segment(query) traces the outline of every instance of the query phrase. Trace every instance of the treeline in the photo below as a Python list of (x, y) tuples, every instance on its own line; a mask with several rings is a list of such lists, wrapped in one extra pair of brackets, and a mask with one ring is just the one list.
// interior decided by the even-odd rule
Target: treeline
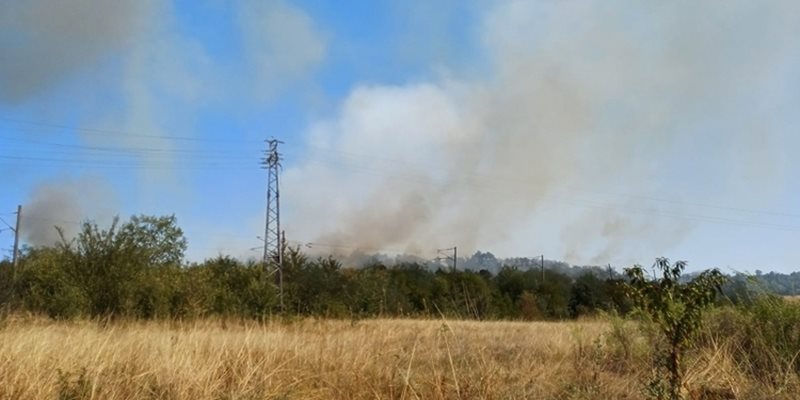
[[(357, 268), (345, 268), (333, 257), (311, 260), (296, 249), (288, 249), (284, 271), (284, 307), (280, 305), (278, 288), (272, 275), (267, 274), (260, 264), (244, 263), (229, 257), (220, 257), (187, 266), (126, 263), (103, 265), (102, 261), (92, 262), (56, 248), (40, 248), (28, 252), (14, 281), (3, 288), (3, 298), (8, 305), (57, 318), (112, 315), (145, 318), (190, 318), (216, 315), (252, 318), (260, 318), (279, 313), (333, 317), (447, 316), (480, 319), (559, 319), (572, 318), (602, 310), (626, 310), (630, 307), (619, 281), (600, 280), (590, 273), (574, 280), (556, 272), (546, 271), (542, 281), (540, 271), (503, 267), (496, 276), (487, 272), (430, 270), (424, 265), (412, 263), (387, 267), (380, 264)], [(9, 271), (10, 265), (3, 265), (3, 271)], [(86, 273), (90, 269), (101, 273)]]
[(602, 310), (625, 310), (629, 307), (618, 280), (603, 280), (590, 273), (574, 279), (556, 271), (501, 267), (498, 272), (433, 270), (420, 263), (402, 263), (388, 267), (379, 262), (359, 268), (346, 268), (334, 258), (311, 259), (295, 248), (285, 249), (283, 305), (274, 276), (262, 265), (222, 256), (199, 263), (184, 265), (185, 238), (174, 217), (137, 216), (124, 223), (114, 222), (107, 230), (87, 221), (76, 237), (53, 246), (25, 249), (15, 271), (7, 259), (0, 264), (0, 300), (6, 309), (24, 310), (60, 318), (79, 316), (127, 316), (143, 318), (194, 318), (214, 315), (259, 318), (279, 313), (336, 317), (401, 316), (434, 316), (443, 315), (482, 319), (502, 318), (547, 319), (572, 318)]
[(782, 295), (795, 296), (800, 295), (800, 272), (793, 272), (789, 274), (785, 274), (774, 272), (763, 273), (759, 270), (755, 270), (755, 275), (749, 275), (738, 273), (732, 277), (732, 280), (746, 284), (757, 286), (767, 292)]
[(28, 248), (24, 252), (15, 271), (8, 260), (0, 262), (0, 301), (6, 310), (23, 310), (59, 318), (82, 316), (126, 316), (142, 318), (190, 318), (212, 316), (263, 318), (280, 313), (349, 318), (384, 316), (450, 316), (479, 319), (567, 319), (604, 311), (628, 312), (631, 307), (621, 278), (590, 270), (575, 278), (559, 271), (502, 266), (494, 273), (485, 269), (479, 271), (442, 269), (432, 270), (425, 264), (410, 262), (387, 266), (379, 262), (358, 268), (345, 267), (334, 258), (311, 259), (295, 248), (285, 248), (283, 305), (275, 279), (262, 264), (222, 256), (186, 266), (182, 261), (187, 242), (174, 217), (137, 216), (124, 223), (115, 222), (105, 230), (90, 222), (83, 224), (80, 233), (72, 240), (63, 239), (52, 247)]

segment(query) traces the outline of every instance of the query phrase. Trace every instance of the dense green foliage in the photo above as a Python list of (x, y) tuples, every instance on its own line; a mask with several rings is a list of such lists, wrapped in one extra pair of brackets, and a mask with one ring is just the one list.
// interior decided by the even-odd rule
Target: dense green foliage
[[(423, 262), (384, 263), (379, 257), (365, 266), (346, 266), (334, 258), (310, 258), (297, 248), (286, 247), (284, 267), (284, 309), (280, 308), (275, 278), (260, 264), (222, 256), (197, 263), (184, 263), (186, 240), (174, 217), (135, 216), (123, 223), (116, 221), (105, 230), (90, 222), (83, 224), (77, 236), (51, 247), (25, 248), (16, 272), (9, 261), (0, 261), (0, 308), (46, 314), (54, 318), (120, 316), (146, 318), (191, 318), (215, 315), (228, 317), (261, 318), (279, 313), (350, 318), (377, 316), (447, 316), (478, 319), (566, 319), (610, 311), (626, 314), (633, 308), (625, 286), (629, 279), (599, 267), (573, 267), (546, 259), (543, 276), (538, 259), (499, 260), (489, 253), (478, 253), (462, 261), (472, 269), (453, 271)], [(757, 283), (734, 280), (725, 289), (725, 296), (716, 300), (734, 304), (750, 304), (756, 296)], [(521, 263), (517, 267), (499, 263), (512, 261)]]
[(553, 270), (525, 269), (503, 265), (496, 272), (435, 269), (421, 263), (399, 263), (390, 267), (378, 262), (358, 268), (347, 268), (334, 258), (311, 259), (295, 248), (286, 248), (284, 272), (284, 311), (280, 309), (275, 278), (261, 265), (223, 256), (187, 265), (182, 262), (186, 241), (174, 217), (137, 216), (124, 223), (115, 222), (106, 230), (92, 223), (84, 223), (79, 234), (72, 240), (63, 239), (56, 247), (26, 248), (15, 275), (6, 261), (0, 269), (0, 301), (6, 307), (46, 314), (54, 318), (67, 318), (75, 316), (127, 316), (143, 318), (189, 318), (213, 315), (249, 318), (260, 318), (279, 313), (354, 318), (372, 316), (454, 316), (479, 319), (561, 319), (610, 310), (625, 312), (630, 308), (619, 279), (600, 279), (591, 271), (576, 278)]
[(745, 306), (719, 308), (709, 313), (699, 339), (700, 345), (711, 347), (724, 340), (731, 345), (737, 363), (751, 375), (765, 383), (779, 387), (785, 386), (788, 376), (800, 373), (800, 303), (786, 301), (777, 296), (764, 296)]
[(747, 288), (750, 293), (763, 294), (767, 293), (772, 294), (790, 296), (800, 295), (800, 272), (793, 272), (788, 274), (784, 274), (775, 272), (764, 273), (757, 269), (753, 275), (741, 273), (737, 273), (731, 277), (731, 282), (742, 288)]

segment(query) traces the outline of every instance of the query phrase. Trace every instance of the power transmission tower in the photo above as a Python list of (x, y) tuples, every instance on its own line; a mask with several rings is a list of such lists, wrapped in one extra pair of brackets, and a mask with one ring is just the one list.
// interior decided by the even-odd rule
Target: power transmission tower
[(13, 274), (17, 273), (16, 272), (16, 268), (18, 263), (19, 247), (19, 237), (21, 218), (21, 210), (22, 208), (20, 204), (17, 209), (16, 216), (16, 220), (15, 227), (13, 227), (0, 216), (0, 222), (8, 228), (0, 229), (0, 231), (7, 230), (11, 230), (14, 234), (14, 241), (12, 257)]
[(18, 205), (16, 216), (16, 222), (15, 227), (13, 231), (15, 236), (14, 241), (12, 260), (13, 270), (13, 274), (16, 275), (18, 261), (19, 245), (20, 226), (21, 218), (21, 212), (22, 208), (21, 205)]
[[(451, 248), (437, 249), (437, 256), (436, 261), (447, 260), (452, 261), (452, 271), (457, 271), (457, 245)], [(452, 251), (452, 256), (446, 253), (450, 252), (448, 251)]]
[(278, 150), (278, 144), (284, 143), (273, 138), (266, 141), (268, 147), (264, 154), (262, 161), (262, 168), (267, 170), (268, 179), (267, 186), (266, 220), (264, 238), (263, 264), (270, 274), (277, 273), (276, 282), (279, 286), (281, 307), (283, 308), (282, 268), (283, 264), (283, 243), (280, 222), (280, 203), (279, 174), (281, 166), (281, 156)]

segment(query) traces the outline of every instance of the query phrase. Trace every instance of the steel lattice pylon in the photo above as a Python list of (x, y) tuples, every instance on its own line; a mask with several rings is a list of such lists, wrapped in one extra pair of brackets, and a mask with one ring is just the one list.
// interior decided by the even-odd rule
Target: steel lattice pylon
[(282, 263), (280, 213), (279, 173), (281, 157), (278, 151), (278, 144), (283, 143), (275, 139), (267, 140), (268, 148), (262, 161), (262, 168), (266, 169), (268, 173), (267, 198), (266, 211), (266, 220), (264, 236), (264, 247), (263, 258), (264, 266), (273, 272), (278, 271), (279, 274)]

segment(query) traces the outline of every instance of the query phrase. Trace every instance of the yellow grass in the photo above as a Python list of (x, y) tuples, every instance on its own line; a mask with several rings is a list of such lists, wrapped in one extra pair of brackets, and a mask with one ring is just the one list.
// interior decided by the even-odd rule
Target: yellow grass
[(783, 296), (783, 298), (787, 301), (794, 303), (800, 303), (800, 295), (795, 295), (793, 296)]
[[(374, 320), (358, 321), (304, 320), (292, 322), (236, 323), (222, 321), (174, 322), (56, 322), (36, 318), (0, 320), (0, 399), (45, 399), (68, 398), (115, 399), (537, 399), (643, 399), (640, 382), (649, 372), (643, 365), (615, 365), (603, 338), (610, 325), (599, 321), (567, 322), (479, 322), (428, 320)], [(729, 361), (710, 351), (691, 366), (688, 378), (697, 384), (710, 379), (742, 392), (740, 377), (727, 371), (735, 370)]]

